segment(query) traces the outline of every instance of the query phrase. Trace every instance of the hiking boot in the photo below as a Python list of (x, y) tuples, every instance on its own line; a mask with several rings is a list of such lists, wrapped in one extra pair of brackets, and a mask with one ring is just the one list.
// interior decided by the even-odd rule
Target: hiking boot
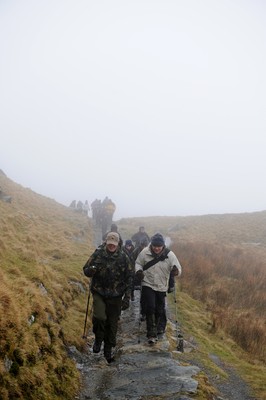
[(148, 344), (152, 345), (156, 343), (158, 339), (156, 338), (158, 337), (148, 337)]
[(101, 349), (101, 346), (102, 342), (97, 340), (95, 340), (93, 346), (93, 353), (99, 353)]
[(110, 363), (114, 361), (115, 361), (113, 356), (112, 355), (112, 348), (108, 346), (109, 347), (104, 347), (104, 356), (107, 362)]

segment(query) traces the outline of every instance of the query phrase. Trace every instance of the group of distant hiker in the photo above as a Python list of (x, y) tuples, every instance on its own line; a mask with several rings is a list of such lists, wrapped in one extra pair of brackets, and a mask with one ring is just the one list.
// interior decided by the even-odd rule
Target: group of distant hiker
[(95, 338), (93, 346), (93, 353), (99, 353), (104, 343), (104, 356), (108, 363), (114, 360), (112, 350), (116, 345), (116, 339), (119, 319), (122, 311), (129, 309), (130, 301), (135, 301), (134, 290), (140, 290), (140, 317), (142, 321), (146, 320), (146, 326), (148, 343), (152, 345), (157, 341), (158, 336), (165, 332), (167, 322), (165, 306), (166, 294), (174, 290), (175, 276), (181, 276), (181, 266), (174, 252), (167, 248), (164, 238), (161, 233), (156, 233), (150, 238), (146, 232), (144, 226), (139, 227), (139, 231), (123, 243), (116, 224), (112, 224), (110, 230), (103, 237), (103, 242), (91, 255), (83, 267), (84, 274), (90, 278), (90, 291), (93, 297), (93, 306), (92, 325)]
[(116, 209), (116, 205), (115, 204), (111, 199), (106, 196), (103, 201), (96, 199), (91, 203), (92, 214), (92, 218), (95, 225), (101, 229), (102, 233), (102, 235), (106, 234), (112, 223), (113, 216)]
[(80, 213), (85, 215), (88, 216), (88, 212), (90, 211), (90, 206), (89, 208), (88, 199), (87, 201), (86, 199), (84, 204), (80, 199), (77, 203), (76, 200), (73, 200), (70, 205), (69, 207)]
[(116, 209), (116, 204), (107, 196), (101, 201), (100, 199), (96, 199), (89, 205), (88, 200), (86, 200), (84, 204), (81, 200), (78, 201), (74, 200), (70, 203), (69, 207), (74, 210), (78, 212), (87, 216), (91, 209), (92, 214), (92, 218), (94, 225), (101, 229), (102, 235), (106, 234), (106, 233), (111, 226), (114, 213)]

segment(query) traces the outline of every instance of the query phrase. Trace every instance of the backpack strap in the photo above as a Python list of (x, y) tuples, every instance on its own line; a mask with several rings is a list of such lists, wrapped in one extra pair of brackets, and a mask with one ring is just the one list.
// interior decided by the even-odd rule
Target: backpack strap
[(143, 266), (143, 271), (145, 271), (160, 261), (162, 261), (166, 259), (167, 257), (168, 259), (168, 254), (170, 251), (170, 249), (165, 249), (161, 255), (159, 257), (155, 258), (154, 258), (148, 262)]

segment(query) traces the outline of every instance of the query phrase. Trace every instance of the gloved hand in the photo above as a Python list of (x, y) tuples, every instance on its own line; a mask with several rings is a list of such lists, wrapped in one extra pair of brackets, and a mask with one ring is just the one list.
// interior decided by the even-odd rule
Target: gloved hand
[(144, 272), (142, 270), (138, 270), (136, 273), (136, 278), (140, 283), (144, 278)]
[(175, 288), (174, 286), (172, 287), (168, 287), (167, 293), (171, 293), (174, 292)]
[(84, 270), (84, 274), (88, 277), (93, 277), (93, 275), (94, 275), (96, 271), (96, 267), (94, 266), (90, 266), (86, 265), (83, 269)]
[(129, 308), (130, 300), (130, 298), (126, 296), (122, 299), (122, 304), (121, 308), (123, 311)]
[(179, 271), (177, 267), (174, 265), (172, 270), (171, 273), (173, 276), (178, 276), (179, 275)]

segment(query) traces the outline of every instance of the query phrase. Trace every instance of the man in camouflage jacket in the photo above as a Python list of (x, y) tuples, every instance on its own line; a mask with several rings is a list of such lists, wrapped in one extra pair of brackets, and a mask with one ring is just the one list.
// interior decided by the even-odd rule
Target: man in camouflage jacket
[(123, 311), (129, 307), (133, 275), (132, 267), (128, 258), (119, 245), (119, 235), (115, 232), (110, 232), (107, 236), (105, 244), (97, 248), (84, 265), (83, 270), (85, 275), (92, 278), (91, 283), (91, 292), (93, 296), (93, 316), (92, 320), (95, 337), (93, 348), (93, 353), (100, 353), (102, 342), (104, 342), (104, 356), (108, 362), (113, 361), (111, 350), (116, 346), (116, 337), (119, 317), (121, 313), (121, 307)]

